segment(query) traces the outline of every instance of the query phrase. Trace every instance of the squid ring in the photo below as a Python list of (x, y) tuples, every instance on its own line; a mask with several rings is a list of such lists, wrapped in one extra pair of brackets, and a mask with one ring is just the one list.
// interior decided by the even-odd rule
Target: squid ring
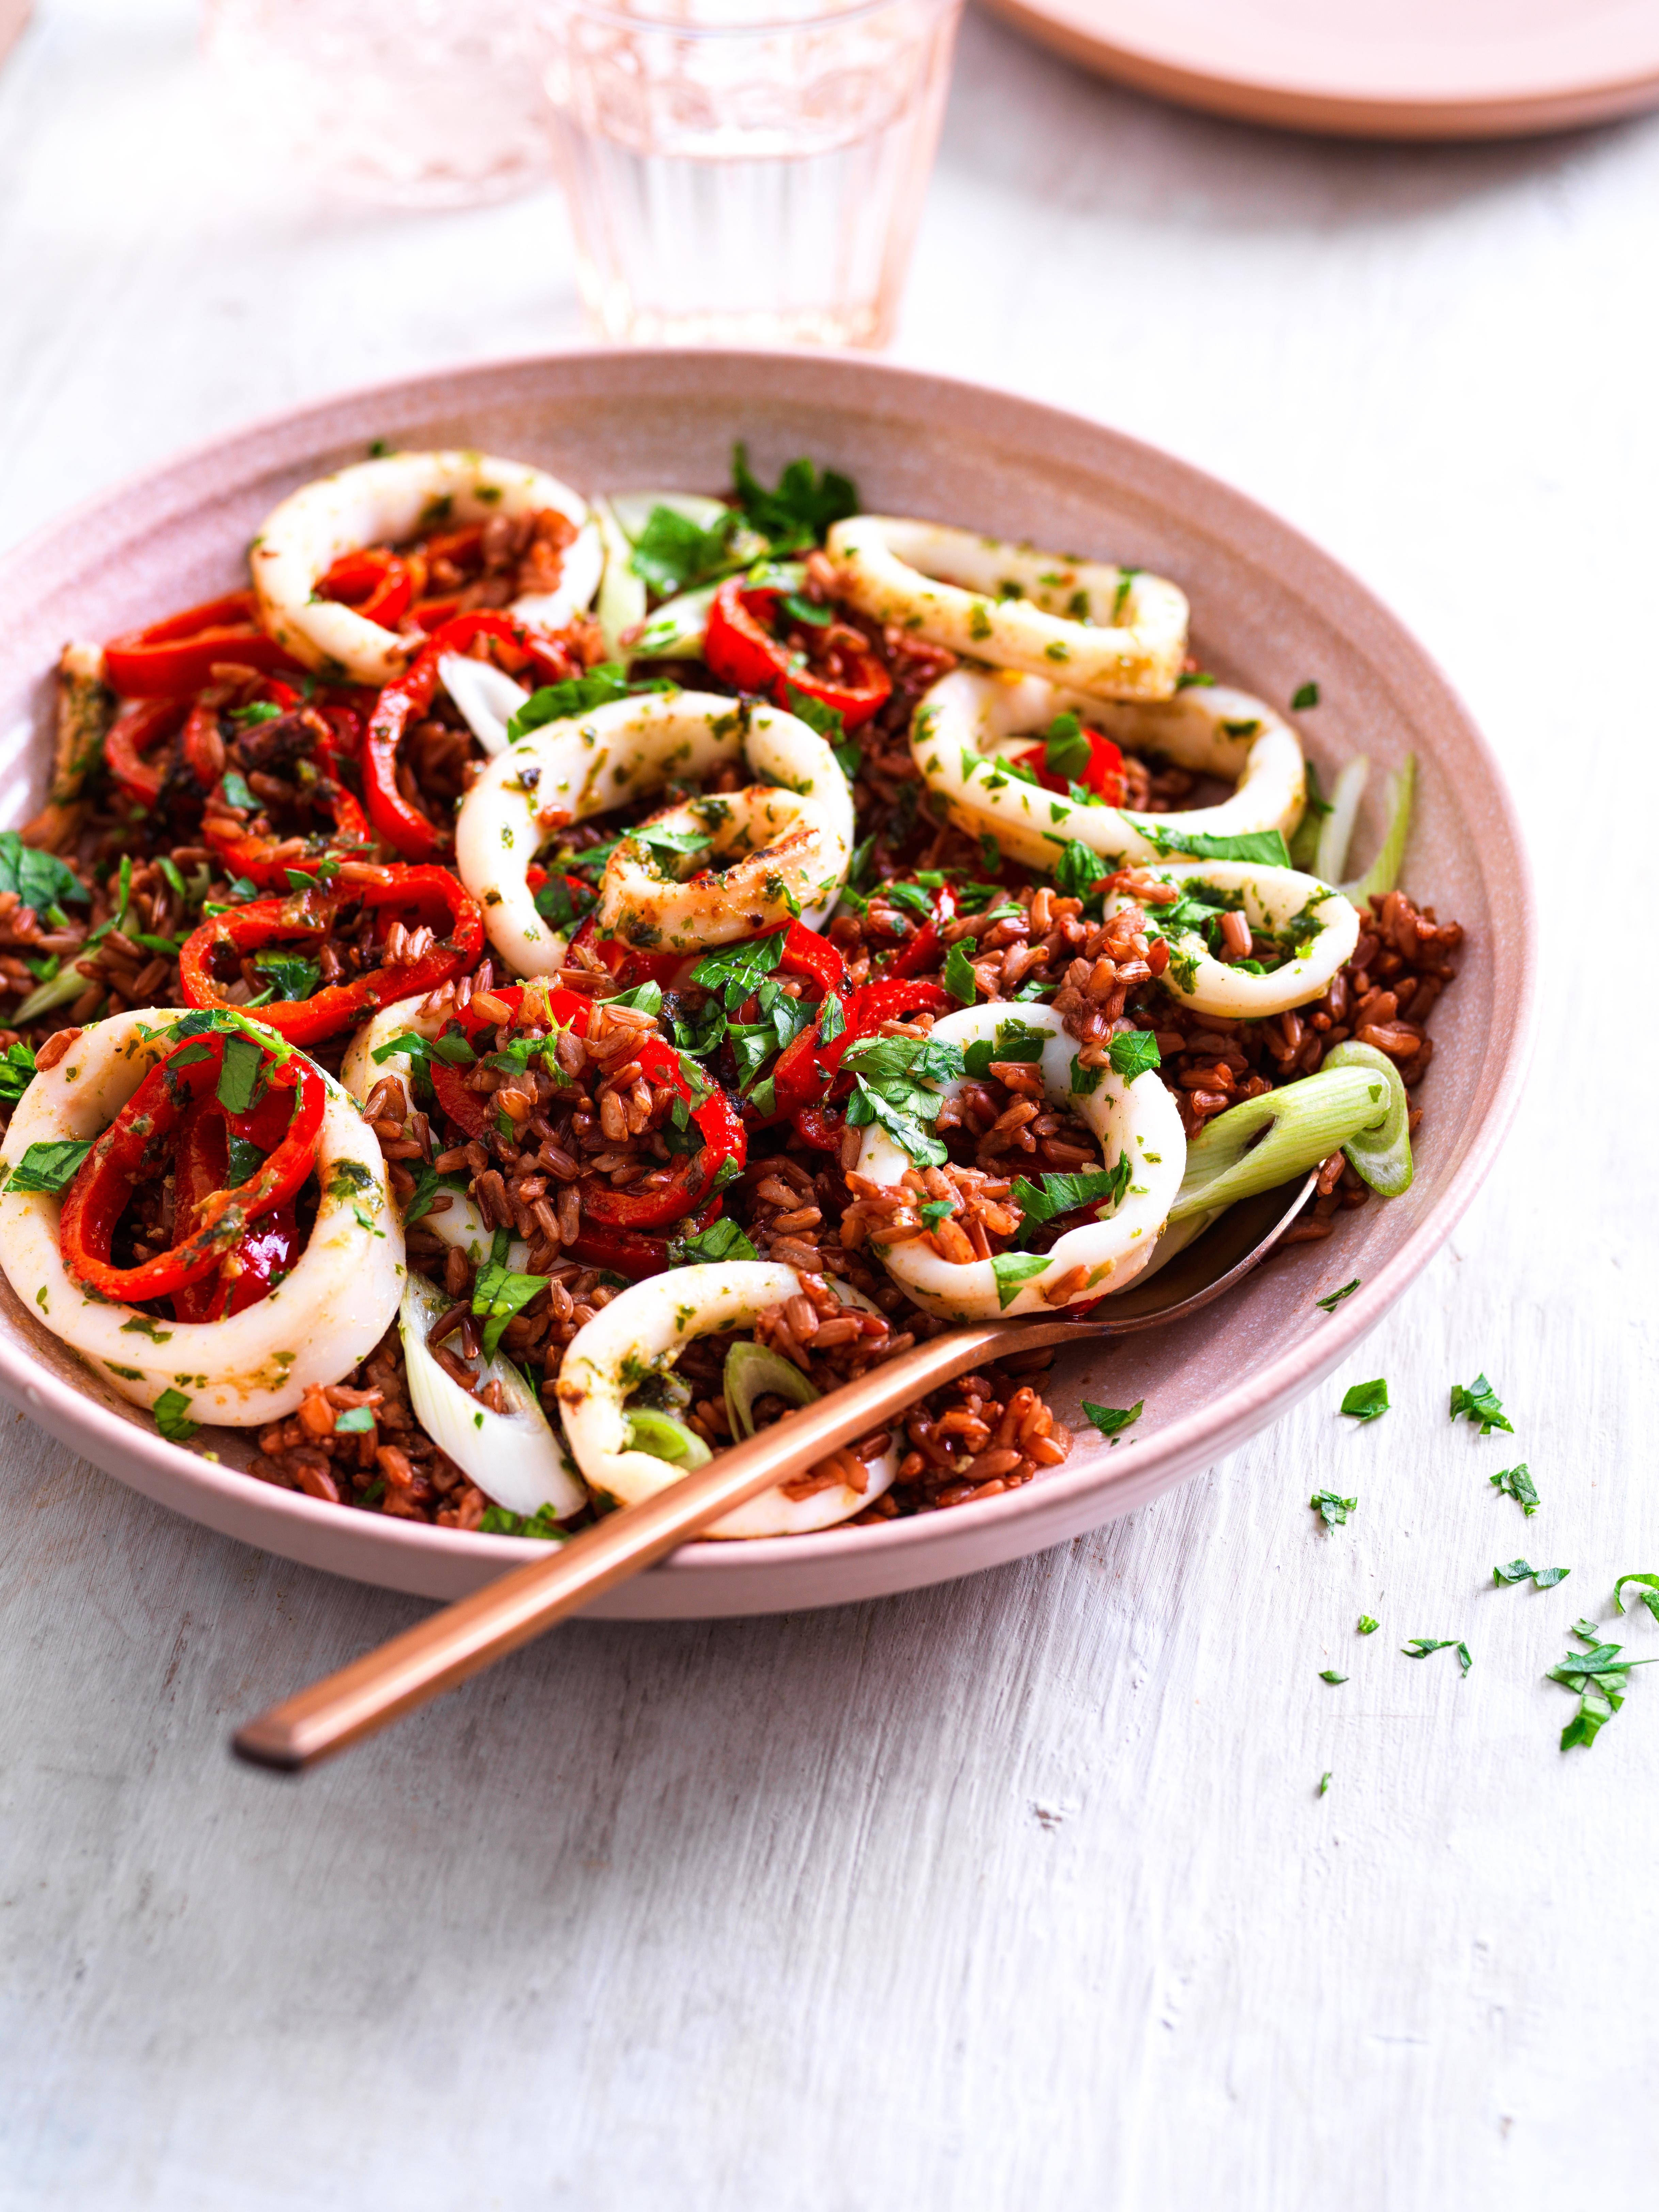
[[(556, 1390), (567, 1439), (586, 1482), (626, 1504), (637, 1503), (672, 1483), (684, 1471), (650, 1454), (629, 1448), (624, 1401), (646, 1370), (665, 1371), (687, 1343), (697, 1337), (745, 1328), (765, 1310), (802, 1292), (802, 1280), (796, 1269), (778, 1263), (736, 1261), (693, 1266), (640, 1281), (619, 1294), (578, 1332), (565, 1352)], [(842, 1483), (793, 1500), (775, 1487), (738, 1507), (702, 1533), (719, 1540), (806, 1534), (833, 1525), (861, 1510), (891, 1486), (897, 1471), (898, 1451), (891, 1449), (869, 1466), (864, 1490)], [(869, 1301), (844, 1284), (833, 1285), (843, 1302), (876, 1311)]]
[(403, 636), (341, 603), (315, 598), (317, 582), (342, 555), (369, 544), (401, 542), (438, 522), (464, 524), (554, 508), (578, 527), (578, 536), (566, 550), (557, 591), (520, 599), (511, 611), (526, 623), (546, 630), (562, 627), (592, 599), (603, 564), (602, 544), (582, 497), (555, 477), (527, 465), (468, 451), (399, 453), (352, 465), (300, 488), (270, 513), (250, 552), (263, 624), (298, 660), (325, 675), (380, 687), (404, 672), (425, 640)]
[(713, 837), (712, 849), (699, 850), (697, 873), (681, 882), (672, 873), (673, 862), (634, 833), (624, 836), (605, 869), (596, 915), (599, 932), (648, 949), (687, 950), (728, 942), (786, 922), (797, 912), (817, 908), (827, 884), (844, 881), (850, 854), (823, 806), (776, 786), (757, 785), (738, 792), (693, 800), (656, 815), (641, 828)]
[[(1191, 861), (1145, 869), (1142, 873), (1154, 881), (1238, 896), (1253, 932), (1281, 938), (1292, 930), (1293, 955), (1277, 969), (1260, 975), (1213, 958), (1199, 928), (1177, 928), (1167, 936), (1171, 956), (1160, 980), (1172, 994), (1199, 1012), (1226, 1019), (1262, 1018), (1283, 1012), (1322, 996), (1333, 978), (1352, 957), (1358, 939), (1361, 915), (1343, 893), (1297, 870), (1234, 861)], [(1140, 901), (1130, 890), (1110, 897), (1104, 908), (1108, 916)], [(1157, 906), (1145, 905), (1151, 933), (1159, 933)]]
[[(311, 1384), (337, 1382), (374, 1347), (398, 1312), (404, 1274), (404, 1243), (377, 1141), (344, 1091), (325, 1073), (326, 1101), (316, 1162), (320, 1195), (316, 1220), (292, 1272), (264, 1297), (236, 1315), (210, 1322), (176, 1322), (88, 1296), (67, 1274), (59, 1248), (60, 1197), (43, 1193), (0, 1194), (0, 1264), (18, 1297), (122, 1396), (147, 1409), (169, 1390), (188, 1398), (190, 1419), (236, 1427), (263, 1425), (292, 1412)], [(89, 1027), (52, 1069), (36, 1075), (15, 1112), (4, 1141), (4, 1173), (35, 1143), (94, 1139), (118, 1113), (145, 1076), (175, 1048), (168, 1031), (189, 1010), (144, 1008), (114, 1015)]]
[[(1076, 1042), (1052, 1009), (1035, 1003), (1017, 1008), (1021, 1024), (1049, 1035), (1040, 1061), (1045, 1097), (1083, 1118), (1100, 1143), (1109, 1168), (1127, 1151), (1131, 1158), (1131, 1181), (1109, 1217), (1065, 1232), (1047, 1255), (1010, 1252), (969, 1262), (949, 1261), (922, 1237), (884, 1247), (873, 1230), (871, 1245), (908, 1296), (931, 1315), (951, 1322), (1050, 1310), (1043, 1288), (1080, 1265), (1089, 1273), (1062, 1304), (1070, 1304), (1121, 1291), (1148, 1264), (1180, 1188), (1186, 1163), (1186, 1142), (1178, 1109), (1157, 1072), (1150, 1069), (1127, 1081), (1109, 1067), (1097, 1089), (1085, 1092), (1074, 1089)], [(912, 1161), (878, 1123), (866, 1127), (856, 1173), (872, 1182), (896, 1190)], [(991, 1038), (1015, 1009), (991, 1003), (950, 1015), (934, 1024), (931, 1040), (963, 1045)], [(946, 1098), (960, 1092), (963, 1078), (939, 1086)]]
[[(854, 800), (845, 775), (825, 739), (792, 714), (708, 692), (645, 693), (542, 726), (491, 759), (467, 793), (456, 820), (456, 855), (459, 874), (481, 902), (490, 940), (514, 972), (526, 975), (550, 974), (562, 966), (568, 939), (543, 921), (526, 880), (529, 865), (550, 833), (539, 816), (562, 825), (640, 800), (672, 781), (696, 780), (744, 757), (757, 775), (811, 803), (824, 817), (823, 866), (800, 903), (808, 925), (818, 927), (839, 896), (854, 840)], [(696, 942), (735, 939), (767, 925), (749, 921), (752, 908), (710, 917)], [(773, 919), (788, 910), (779, 895)], [(715, 921), (731, 925), (711, 934)]]
[[(1288, 839), (1300, 820), (1305, 799), (1305, 767), (1300, 744), (1289, 726), (1259, 699), (1224, 687), (1195, 688), (1163, 703), (1114, 703), (1093, 700), (1035, 678), (959, 670), (945, 678), (927, 693), (912, 721), (912, 750), (921, 773), (960, 826), (976, 836), (989, 829), (1005, 850), (1031, 866), (1049, 871), (1065, 844), (1078, 841), (1115, 865), (1158, 860), (1160, 849), (1142, 832), (1141, 821), (1152, 824), (1164, 852), (1178, 848), (1182, 835), (1228, 836), (1277, 829)], [(1165, 755), (1183, 769), (1237, 781), (1237, 789), (1218, 806), (1144, 817), (1104, 805), (1085, 805), (1005, 773), (999, 756), (1030, 748), (1057, 714), (1070, 709), (1131, 750)]]
[(1186, 653), (1188, 606), (1181, 589), (1164, 579), (1111, 564), (1077, 561), (923, 520), (861, 514), (834, 526), (826, 542), (843, 592), (866, 615), (975, 660), (1060, 680), (1091, 697), (1163, 701), (1173, 695)]

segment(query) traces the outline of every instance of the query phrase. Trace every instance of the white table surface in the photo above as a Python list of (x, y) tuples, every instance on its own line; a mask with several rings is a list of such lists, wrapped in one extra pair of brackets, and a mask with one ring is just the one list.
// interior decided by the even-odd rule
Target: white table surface
[[(744, 1624), (577, 1626), (301, 1786), (233, 1767), (228, 1724), (416, 1617), (416, 1604), (298, 1571), (166, 1517), (9, 1415), (0, 1474), (0, 2206), (125, 2208), (787, 2207), (1393, 2208), (1585, 2205), (1650, 2181), (1657, 2123), (1659, 1677), (1643, 1675), (1592, 1751), (1558, 1752), (1570, 1696), (1544, 1679), (1581, 1612), (1610, 1619), (1613, 1576), (1659, 1565), (1654, 1442), (1656, 1018), (1644, 991), (1656, 923), (1642, 822), (1654, 818), (1659, 122), (1521, 146), (1418, 151), (1297, 142), (1175, 113), (1102, 86), (971, 17), (897, 355), (1052, 398), (1172, 447), (1278, 507), (1379, 587), (1446, 663), (1507, 758), (1545, 870), (1548, 962), (1540, 1059), (1505, 1158), (1442, 1257), (1344, 1371), (1275, 1429), (1146, 1510), (1028, 1565), (867, 1607)], [(184, 1), (51, 0), (0, 79), (0, 543), (176, 447), (343, 385), (580, 335), (557, 199), (421, 220), (335, 206), (240, 149), (209, 101)], [(1512, 1410), (1514, 1441), (1448, 1425), (1447, 1386), (1485, 1366)], [(1346, 1383), (1386, 1374), (1395, 1410), (1364, 1431), (1334, 1414)], [(1491, 1567), (1517, 1554), (1573, 1571), (1559, 1589), (1493, 1589)], [(1529, 1522), (1485, 1477), (1524, 1457), (1544, 1500)], [(1466, 1637), (1474, 1670), (1399, 1656), (1412, 1635)], [(1359, 1497), (1351, 1525), (1322, 1534), (1306, 1499), (1326, 1485)], [(1638, 1611), (1626, 1638), (1659, 1656), (1659, 1627)]]

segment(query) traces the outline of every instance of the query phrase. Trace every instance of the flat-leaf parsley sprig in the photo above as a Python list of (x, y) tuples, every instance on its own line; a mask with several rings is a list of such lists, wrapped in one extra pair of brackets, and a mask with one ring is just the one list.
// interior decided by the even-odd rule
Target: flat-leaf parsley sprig
[(1599, 1625), (1585, 1618), (1573, 1623), (1572, 1632), (1590, 1648), (1583, 1652), (1569, 1652), (1547, 1676), (1579, 1695), (1579, 1710), (1561, 1732), (1560, 1748), (1564, 1752), (1581, 1743), (1589, 1748), (1601, 1729), (1623, 1705), (1632, 1667), (1653, 1663), (1652, 1660), (1633, 1661), (1623, 1657), (1624, 1646), (1602, 1641)]

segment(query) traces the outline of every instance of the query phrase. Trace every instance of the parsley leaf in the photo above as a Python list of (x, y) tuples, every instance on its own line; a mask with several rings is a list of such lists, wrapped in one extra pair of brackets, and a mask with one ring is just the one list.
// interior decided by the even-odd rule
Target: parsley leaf
[(728, 1216), (722, 1216), (698, 1234), (672, 1243), (670, 1249), (670, 1266), (676, 1267), (698, 1263), (755, 1261), (760, 1255), (738, 1224)]
[(994, 1038), (972, 1041), (963, 1050), (965, 1073), (976, 1079), (986, 1080), (994, 1062), (1034, 1063), (1041, 1060), (1051, 1033), (1044, 1030), (1034, 1030), (1018, 1017), (998, 1024)]
[(253, 965), (279, 1001), (299, 1002), (310, 999), (317, 991), (321, 972), (319, 962), (303, 956), (262, 951), (253, 955)]
[(1044, 765), (1048, 772), (1069, 781), (1086, 775), (1092, 762), (1093, 750), (1076, 714), (1068, 712), (1055, 716), (1047, 731), (1044, 750)]
[(844, 718), (841, 711), (805, 692), (792, 682), (787, 688), (789, 712), (834, 745), (845, 738)]
[(550, 1277), (509, 1271), (502, 1260), (493, 1257), (479, 1269), (474, 1282), (471, 1309), (475, 1316), (485, 1317), (482, 1350), (485, 1362), (494, 1358), (507, 1324), (546, 1286)]
[(1362, 1613), (1357, 1623), (1357, 1632), (1362, 1635), (1369, 1635), (1375, 1632), (1380, 1625), (1376, 1619)]
[(561, 1543), (568, 1540), (566, 1532), (558, 1525), (551, 1502), (544, 1504), (532, 1516), (524, 1516), (494, 1504), (487, 1507), (478, 1524), (480, 1533), (517, 1536), (538, 1540)]
[(1055, 886), (1063, 895), (1085, 899), (1098, 884), (1112, 872), (1109, 866), (1091, 847), (1075, 839), (1067, 842), (1054, 864), (1053, 872)]
[(641, 847), (679, 855), (685, 855), (707, 850), (712, 847), (714, 840), (708, 833), (696, 830), (674, 830), (663, 825), (647, 823), (629, 830), (625, 834), (625, 840)]
[[(846, 1121), (855, 1127), (878, 1123), (917, 1164), (942, 1166), (950, 1157), (945, 1146), (934, 1137), (915, 1111), (895, 1103), (860, 1076), (847, 1106)], [(909, 1099), (918, 1104), (927, 1103), (933, 1095), (914, 1091), (908, 1093)]]
[(1320, 1679), (1328, 1684), (1340, 1685), (1345, 1683), (1350, 1679), (1346, 1675), (1328, 1668), (1321, 1671)]
[(512, 714), (507, 726), (508, 743), (513, 744), (534, 730), (568, 717), (582, 714), (614, 701), (647, 690), (672, 690), (673, 686), (665, 678), (629, 682), (622, 663), (605, 662), (589, 669), (583, 676), (539, 688)]
[(68, 865), (55, 855), (26, 845), (15, 830), (0, 830), (0, 890), (14, 892), (20, 902), (40, 915), (53, 904), (88, 902), (89, 892)]
[(1562, 1568), (1534, 1569), (1523, 1559), (1517, 1559), (1504, 1565), (1493, 1567), (1493, 1579), (1496, 1585), (1512, 1585), (1530, 1578), (1540, 1589), (1553, 1587), (1567, 1578), (1571, 1570)]
[(784, 467), (776, 489), (768, 491), (750, 472), (745, 445), (734, 446), (732, 462), (733, 483), (742, 513), (751, 526), (769, 538), (774, 552), (804, 550), (817, 544), (833, 524), (860, 512), (859, 494), (849, 478), (830, 469), (817, 471), (811, 459), (799, 459)]
[(226, 1039), (216, 1092), (217, 1102), (228, 1114), (246, 1114), (252, 1104), (264, 1058), (263, 1050), (252, 1037), (236, 1034)]
[(1315, 1303), (1320, 1309), (1331, 1313), (1339, 1304), (1350, 1296), (1360, 1287), (1360, 1279), (1356, 1278), (1326, 1297), (1317, 1299)]
[(951, 945), (948, 951), (943, 973), (944, 987), (961, 1005), (972, 1006), (978, 1002), (978, 984), (975, 972), (964, 945), (960, 943)]
[(1601, 1642), (1599, 1625), (1586, 1619), (1575, 1622), (1572, 1632), (1591, 1648), (1582, 1653), (1570, 1652), (1547, 1677), (1577, 1692), (1580, 1698), (1579, 1711), (1563, 1730), (1559, 1742), (1562, 1752), (1581, 1743), (1589, 1747), (1601, 1728), (1622, 1705), (1628, 1686), (1629, 1669), (1634, 1665), (1653, 1663), (1650, 1661), (1629, 1661), (1623, 1656), (1623, 1645)]
[(160, 1395), (151, 1408), (153, 1417), (161, 1433), (170, 1441), (183, 1443), (196, 1433), (198, 1425), (187, 1417), (191, 1400), (175, 1388), (171, 1387)]
[(842, 1066), (872, 1082), (941, 1082), (959, 1079), (964, 1073), (963, 1048), (945, 1040), (926, 1037), (887, 1037), (877, 1036), (859, 1037), (845, 1049)]
[(722, 994), (726, 1012), (734, 1013), (744, 1000), (757, 990), (761, 981), (777, 969), (787, 933), (780, 932), (764, 938), (720, 947), (704, 956), (692, 973), (691, 981), (701, 988)]
[(1477, 1425), (1483, 1437), (1497, 1428), (1513, 1434), (1512, 1425), (1505, 1416), (1496, 1391), (1482, 1372), (1470, 1386), (1453, 1385), (1450, 1391), (1449, 1418), (1454, 1421), (1462, 1415)]
[(35, 1073), (36, 1063), (34, 1052), (29, 1045), (20, 1040), (9, 1046), (0, 1056), (0, 1101), (12, 1103), (21, 1098)]
[(1310, 1506), (1318, 1511), (1326, 1528), (1346, 1523), (1350, 1514), (1357, 1509), (1357, 1498), (1344, 1498), (1328, 1490), (1315, 1492), (1309, 1501)]
[(1292, 711), (1303, 711), (1317, 706), (1320, 702), (1320, 686), (1316, 681), (1309, 680), (1303, 683), (1293, 694), (1291, 702)]
[(1363, 1424), (1377, 1419), (1389, 1408), (1387, 1382), (1383, 1377), (1354, 1385), (1345, 1395), (1340, 1408), (1341, 1413), (1354, 1418)]
[(1017, 1298), (1026, 1282), (1047, 1269), (1051, 1263), (1048, 1255), (1008, 1251), (992, 1255), (990, 1264), (997, 1286), (1000, 1307), (1005, 1310)]
[(372, 1433), (375, 1429), (376, 1421), (374, 1409), (367, 1405), (346, 1409), (337, 1413), (333, 1433), (339, 1434)]
[(597, 903), (596, 895), (583, 886), (573, 885), (561, 872), (550, 874), (535, 894), (534, 903), (538, 914), (556, 931), (568, 931), (592, 910)]
[(1436, 1639), (1417, 1637), (1401, 1648), (1405, 1656), (1420, 1658), (1443, 1649), (1454, 1648), (1462, 1674), (1467, 1675), (1472, 1665), (1472, 1657), (1467, 1644), (1451, 1639)]
[(1040, 1188), (1022, 1175), (1014, 1178), (1011, 1196), (1029, 1223), (1044, 1223), (1085, 1207), (1098, 1207), (1109, 1201), (1115, 1206), (1121, 1202), (1133, 1170), (1127, 1152), (1124, 1152), (1113, 1169), (1081, 1173), (1044, 1173)]
[(1291, 865), (1282, 833), (1276, 829), (1218, 836), (1193, 832), (1177, 836), (1161, 827), (1157, 817), (1136, 819), (1133, 826), (1161, 855), (1178, 854), (1201, 860), (1222, 860), (1288, 868)]
[(428, 1164), (421, 1163), (416, 1170), (416, 1190), (401, 1211), (405, 1228), (412, 1225), (429, 1212), (437, 1199), (447, 1194), (465, 1194), (468, 1187), (468, 1176), (460, 1173), (440, 1174)]
[(1109, 1047), (1109, 1056), (1113, 1070), (1127, 1080), (1132, 1081), (1142, 1074), (1158, 1068), (1161, 1063), (1161, 1055), (1155, 1035), (1146, 1030), (1116, 1033), (1111, 1039)]
[(1212, 673), (1199, 671), (1184, 671), (1176, 677), (1176, 689), (1177, 692), (1190, 688), (1209, 688), (1216, 685), (1218, 679)]
[(31, 1143), (12, 1171), (5, 1185), (6, 1193), (58, 1194), (70, 1186), (93, 1147), (91, 1142), (66, 1139)]
[(1526, 1463), (1522, 1463), (1512, 1468), (1501, 1470), (1489, 1478), (1490, 1483), (1503, 1494), (1510, 1496), (1521, 1505), (1524, 1515), (1529, 1517), (1537, 1511), (1540, 1501)]
[(661, 504), (653, 507), (632, 551), (629, 565), (635, 574), (662, 597), (675, 595), (707, 580), (732, 566), (731, 540), (742, 519), (736, 509), (729, 510), (707, 531), (673, 508)]
[(1085, 1401), (1082, 1407), (1085, 1415), (1102, 1435), (1112, 1440), (1137, 1420), (1144, 1408), (1144, 1401), (1138, 1401), (1133, 1407), (1125, 1409), (1107, 1407)]
[(1659, 1574), (1632, 1572), (1620, 1577), (1615, 1584), (1614, 1592), (1615, 1607), (1621, 1615), (1626, 1612), (1621, 1593), (1626, 1585), (1632, 1583), (1638, 1584), (1637, 1599), (1646, 1606), (1656, 1622), (1659, 1622)]
[(1316, 1795), (1322, 1797), (1328, 1793), (1332, 1779), (1332, 1771), (1326, 1771), (1322, 1775), (1318, 1786)]

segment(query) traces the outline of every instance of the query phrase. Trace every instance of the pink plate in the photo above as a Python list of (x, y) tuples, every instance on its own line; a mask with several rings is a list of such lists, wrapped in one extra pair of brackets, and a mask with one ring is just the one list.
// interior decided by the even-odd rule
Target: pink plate
[(1176, 102), (1252, 121), (1313, 132), (1383, 138), (1492, 137), (1564, 130), (1633, 112), (1659, 103), (1659, 9), (1648, 0), (1167, 0), (1150, 9), (1142, 0), (989, 0), (997, 13), (1072, 60)]
[[(1206, 665), (1282, 707), (1305, 678), (1318, 678), (1325, 702), (1304, 724), (1312, 756), (1327, 768), (1362, 749), (1383, 768), (1419, 754), (1419, 821), (1407, 860), (1406, 886), (1468, 927), (1461, 975), (1439, 1014), (1414, 1186), (1404, 1199), (1344, 1216), (1330, 1240), (1296, 1249), (1191, 1322), (1073, 1358), (1054, 1390), (1061, 1416), (1076, 1422), (1079, 1399), (1147, 1407), (1129, 1440), (1109, 1451), (1085, 1425), (1071, 1461), (1023, 1490), (975, 1507), (792, 1540), (690, 1547), (594, 1608), (626, 1618), (740, 1614), (848, 1601), (937, 1582), (1037, 1551), (1128, 1510), (1245, 1440), (1316, 1383), (1384, 1314), (1446, 1237), (1488, 1170), (1517, 1100), (1534, 1014), (1535, 921), (1528, 864), (1498, 763), (1437, 669), (1392, 617), (1343, 568), (1253, 502), (1176, 459), (1080, 418), (1006, 395), (857, 357), (704, 352), (579, 351), (414, 380), (313, 406), (216, 443), (106, 495), (0, 561), (0, 820), (21, 821), (36, 800), (49, 755), (50, 670), (66, 637), (105, 637), (241, 583), (244, 549), (273, 503), (303, 480), (362, 456), (375, 437), (408, 447), (471, 445), (538, 463), (580, 487), (719, 487), (737, 437), (766, 471), (803, 453), (852, 473), (872, 508), (924, 514), (1061, 550), (1126, 559), (1179, 580), (1194, 604), (1195, 647)], [(207, 1431), (181, 1449), (100, 1384), (0, 1282), (0, 1390), (40, 1426), (145, 1495), (219, 1531), (313, 1566), (435, 1598), (463, 1595), (525, 1556), (518, 1540), (466, 1535), (330, 1506), (251, 1479), (246, 1432)], [(1364, 1287), (1328, 1316), (1315, 1299), (1357, 1275)], [(1375, 849), (1379, 810), (1368, 804), (1356, 850)]]

